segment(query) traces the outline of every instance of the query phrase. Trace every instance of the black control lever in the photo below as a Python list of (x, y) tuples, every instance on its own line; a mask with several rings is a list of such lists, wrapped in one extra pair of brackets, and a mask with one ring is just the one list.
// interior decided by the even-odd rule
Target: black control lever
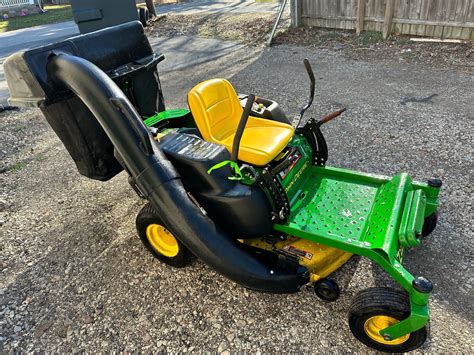
[(303, 63), (304, 63), (307, 72), (310, 79), (310, 95), (308, 103), (301, 110), (297, 125), (296, 124), (295, 128), (299, 127), (299, 126), (306, 111), (312, 104), (314, 99), (315, 91), (315, 77), (312, 68), (308, 59), (304, 59)]
[(292, 147), (283, 161), (279, 163), (276, 167), (272, 169), (272, 174), (276, 175), (291, 165), (298, 157), (297, 153), (299, 152), (298, 148), (294, 147)]
[(237, 162), (238, 158), (238, 155), (240, 144), (241, 139), (251, 111), (253, 104), (255, 100), (255, 95), (249, 94), (241, 117), (234, 137), (232, 148), (231, 157), (231, 161)]

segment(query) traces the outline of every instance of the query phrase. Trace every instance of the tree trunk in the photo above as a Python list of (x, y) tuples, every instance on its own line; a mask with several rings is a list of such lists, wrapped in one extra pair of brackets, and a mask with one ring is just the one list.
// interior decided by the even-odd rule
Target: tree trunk
[(145, 0), (146, 5), (149, 12), (151, 16), (151, 17), (156, 16), (157, 16), (156, 9), (154, 4), (154, 0)]

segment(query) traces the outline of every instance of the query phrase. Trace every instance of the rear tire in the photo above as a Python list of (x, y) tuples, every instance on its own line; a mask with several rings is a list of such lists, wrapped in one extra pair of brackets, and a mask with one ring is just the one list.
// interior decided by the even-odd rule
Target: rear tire
[(162, 262), (171, 266), (179, 268), (187, 266), (193, 261), (194, 257), (192, 253), (174, 236), (172, 232), (167, 229), (163, 221), (150, 203), (147, 203), (139, 212), (136, 219), (136, 226), (139, 237), (146, 248), (150, 251), (153, 256)]
[(351, 305), (349, 315), (349, 326), (354, 336), (361, 342), (370, 347), (380, 351), (397, 353), (410, 351), (418, 348), (425, 342), (428, 333), (426, 326), (416, 331), (392, 340), (386, 340), (379, 333), (380, 330), (397, 323), (410, 315), (410, 307), (408, 295), (403, 291), (390, 288), (379, 288), (366, 289), (357, 294)]

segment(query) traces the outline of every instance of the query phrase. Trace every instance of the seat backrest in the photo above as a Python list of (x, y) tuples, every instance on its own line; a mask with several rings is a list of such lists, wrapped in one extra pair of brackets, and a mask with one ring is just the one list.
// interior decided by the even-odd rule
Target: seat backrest
[(231, 84), (226, 79), (212, 79), (203, 82), (195, 86), (188, 94), (188, 103), (198, 129), (205, 140), (216, 142), (220, 142), (236, 131), (243, 110), (237, 95)]

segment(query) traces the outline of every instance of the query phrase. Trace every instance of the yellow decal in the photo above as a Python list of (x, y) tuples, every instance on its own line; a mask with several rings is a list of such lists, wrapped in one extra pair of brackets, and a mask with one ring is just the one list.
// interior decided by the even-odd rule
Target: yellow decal
[(304, 172), (308, 165), (309, 164), (308, 161), (306, 161), (302, 168), (297, 172), (292, 180), (285, 189), (285, 192), (289, 193), (288, 192), (294, 184), (301, 176), (302, 173)]

